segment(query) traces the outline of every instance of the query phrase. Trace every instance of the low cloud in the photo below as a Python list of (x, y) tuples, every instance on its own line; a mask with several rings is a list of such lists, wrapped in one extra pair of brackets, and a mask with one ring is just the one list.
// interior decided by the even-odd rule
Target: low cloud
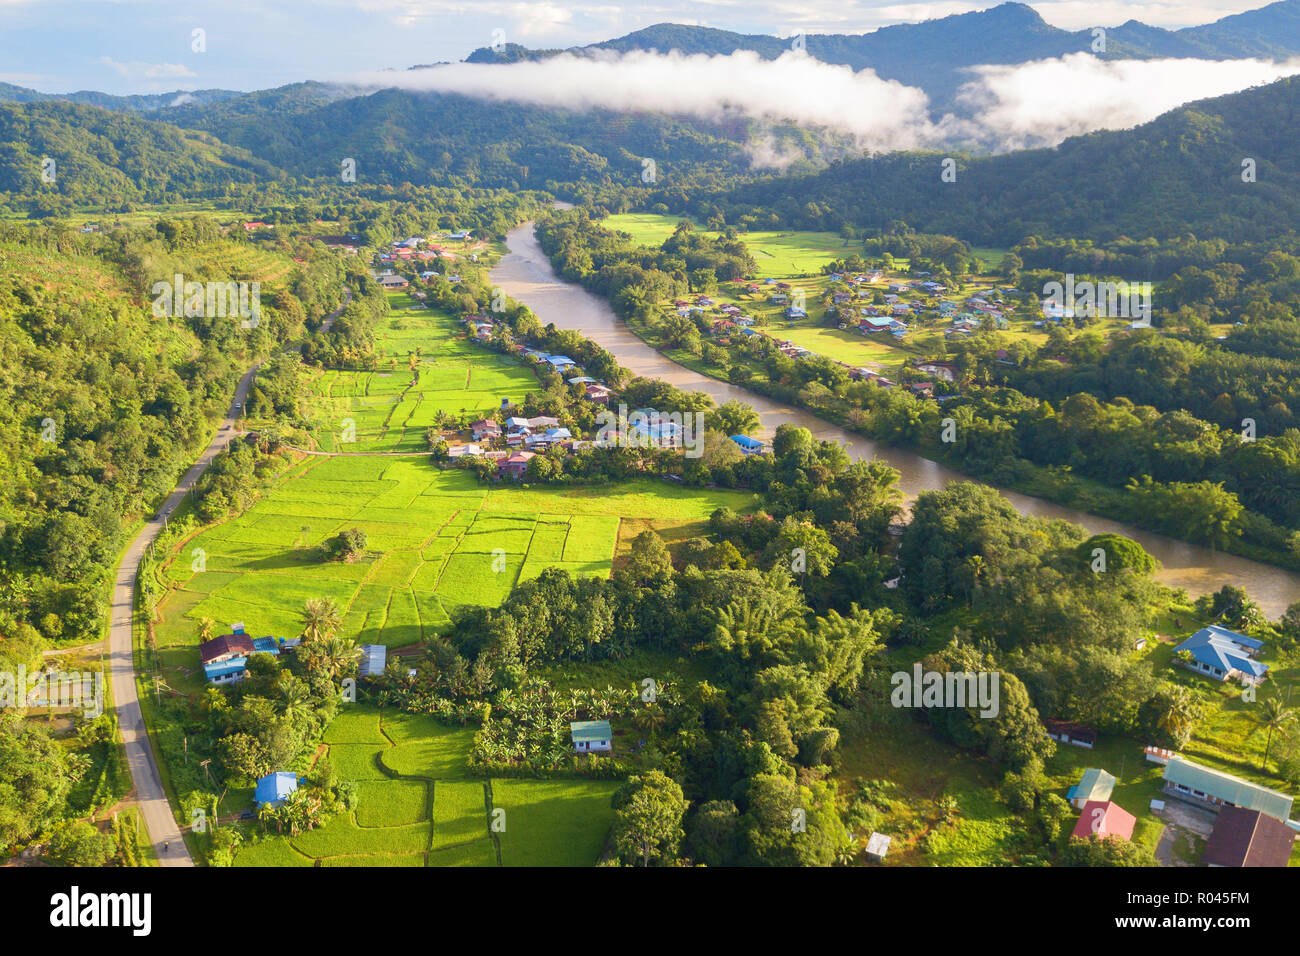
[(1137, 126), (1185, 103), (1235, 92), (1300, 73), (1300, 59), (1284, 62), (1249, 59), (1221, 61), (1182, 59), (1104, 61), (1082, 52), (1058, 58), (1011, 66), (982, 66), (974, 69), (977, 79), (964, 87), (958, 99), (972, 110), (973, 121), (986, 145), (998, 150), (1056, 144), (1068, 137), (1100, 129), (1124, 129)]
[(865, 148), (885, 150), (918, 147), (934, 138), (927, 117), (928, 98), (923, 91), (879, 78), (871, 69), (854, 73), (850, 68), (822, 63), (802, 53), (789, 52), (772, 61), (763, 61), (755, 53), (744, 51), (722, 56), (663, 54), (636, 51), (622, 55), (591, 57), (563, 54), (543, 61), (508, 64), (452, 64), (400, 74), (384, 73), (352, 78), (358, 85), (451, 93), (576, 110), (599, 108), (624, 111), (654, 111), (714, 120), (739, 113), (757, 120), (834, 128), (854, 133)]
[[(1017, 65), (976, 66), (958, 96), (958, 115), (931, 116), (929, 98), (923, 90), (879, 77), (873, 70), (826, 64), (794, 50), (770, 61), (746, 50), (725, 56), (633, 51), (625, 54), (561, 55), (540, 61), (505, 64), (459, 63), (403, 72), (370, 73), (348, 79), (361, 87), (449, 93), (579, 111), (591, 109), (659, 112), (716, 121), (742, 114), (763, 126), (790, 124), (848, 133), (862, 151), (885, 152), (906, 149), (962, 147), (993, 151), (1055, 145), (1067, 137), (1101, 129), (1129, 129), (1189, 101), (1231, 93), (1300, 73), (1300, 60), (1283, 63), (1252, 59), (1217, 61), (1183, 59), (1102, 61), (1085, 52)], [(798, 158), (789, 147), (760, 132), (748, 148), (754, 165), (782, 168)]]

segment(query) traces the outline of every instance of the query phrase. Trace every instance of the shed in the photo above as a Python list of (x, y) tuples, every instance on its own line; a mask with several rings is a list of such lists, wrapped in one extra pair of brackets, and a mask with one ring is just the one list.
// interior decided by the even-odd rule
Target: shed
[(359, 666), (359, 677), (373, 677), (382, 676), (386, 669), (386, 645), (371, 644), (361, 646), (361, 658)]
[(868, 840), (866, 847), (866, 855), (871, 859), (878, 862), (883, 861), (887, 854), (891, 841), (891, 837), (887, 835), (877, 832), (873, 832)]
[(272, 772), (258, 779), (255, 786), (254, 800), (260, 806), (270, 806), (275, 807), (281, 805), (290, 794), (296, 791), (299, 781), (297, 774), (290, 772)]

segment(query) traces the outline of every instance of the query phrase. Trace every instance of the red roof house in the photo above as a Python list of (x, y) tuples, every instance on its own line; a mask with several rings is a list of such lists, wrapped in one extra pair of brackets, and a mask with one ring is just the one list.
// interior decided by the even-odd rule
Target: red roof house
[(1237, 806), (1226, 805), (1220, 810), (1214, 829), (1207, 843), (1202, 862), (1210, 866), (1249, 867), (1287, 867), (1296, 835), (1286, 823), (1259, 811)]
[(1091, 800), (1086, 802), (1076, 825), (1072, 832), (1072, 837), (1085, 838), (1092, 836), (1102, 838), (1114, 836), (1126, 840), (1131, 839), (1136, 821), (1135, 817), (1113, 802)]
[(244, 657), (253, 654), (255, 650), (251, 638), (243, 634), (230, 634), (216, 637), (202, 643), (199, 648), (201, 663), (206, 664), (223, 662), (238, 657)]

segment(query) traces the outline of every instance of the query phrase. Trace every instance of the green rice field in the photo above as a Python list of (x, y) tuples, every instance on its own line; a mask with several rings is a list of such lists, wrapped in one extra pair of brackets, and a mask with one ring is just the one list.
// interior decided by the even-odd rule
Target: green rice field
[[(427, 716), (385, 712), (359, 704), (341, 713), (326, 731), (327, 756), (342, 779), (358, 782), (358, 806), (330, 818), (323, 827), (293, 837), (252, 829), (256, 839), (238, 852), (235, 865), (259, 867), (310, 866), (591, 866), (600, 856), (613, 820), (610, 801), (617, 782), (575, 780), (527, 781), (470, 779), (465, 769), (474, 734), (473, 728), (446, 726)], [(492, 829), (493, 811), (501, 808), (496, 829)]]
[[(504, 397), (518, 403), (527, 392), (538, 390), (536, 376), (512, 357), (497, 354), (465, 338), (462, 327), (449, 316), (414, 303), (405, 293), (389, 294), (391, 311), (375, 330), (375, 349), (381, 363), (377, 371), (322, 370), (314, 372), (306, 384), (304, 416), (314, 424), (310, 432), (318, 447), (327, 451), (425, 451), (428, 446), (425, 436), (440, 411), (451, 415), (488, 413), (499, 407)], [(416, 353), (416, 369), (410, 369), (410, 354)]]
[[(577, 575), (608, 576), (624, 519), (680, 526), (703, 522), (716, 507), (748, 508), (752, 497), (744, 492), (692, 489), (651, 480), (578, 488), (489, 487), (462, 471), (438, 469), (423, 459), (373, 456), (309, 456), (242, 515), (206, 529), (182, 545), (163, 575), (172, 589), (160, 604), (156, 635), (164, 669), (174, 686), (202, 690), (196, 652), (198, 619), (211, 618), (220, 627), (243, 621), (251, 634), (290, 637), (299, 633), (298, 612), (309, 597), (332, 597), (345, 612), (342, 634), (358, 641), (401, 648), (444, 631), (458, 606), (499, 604), (517, 583), (535, 577), (548, 567), (562, 567)], [(322, 561), (315, 548), (328, 537), (353, 526), (366, 531), (368, 553), (353, 563)]]

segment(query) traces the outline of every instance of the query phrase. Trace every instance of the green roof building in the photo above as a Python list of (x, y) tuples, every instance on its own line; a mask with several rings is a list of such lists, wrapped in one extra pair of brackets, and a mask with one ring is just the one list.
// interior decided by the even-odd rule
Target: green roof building
[(1170, 795), (1192, 802), (1202, 803), (1216, 810), (1223, 805), (1236, 806), (1255, 810), (1282, 821), (1288, 820), (1292, 809), (1293, 797), (1208, 767), (1192, 763), (1176, 755), (1169, 759), (1164, 772), (1164, 791)]
[(604, 720), (571, 722), (571, 736), (575, 751), (581, 753), (609, 751), (612, 746), (612, 731), (610, 723)]
[(1098, 801), (1104, 803), (1109, 801), (1117, 779), (1103, 769), (1091, 768), (1085, 770), (1079, 782), (1067, 792), (1067, 800), (1078, 809), (1082, 809), (1088, 801)]

